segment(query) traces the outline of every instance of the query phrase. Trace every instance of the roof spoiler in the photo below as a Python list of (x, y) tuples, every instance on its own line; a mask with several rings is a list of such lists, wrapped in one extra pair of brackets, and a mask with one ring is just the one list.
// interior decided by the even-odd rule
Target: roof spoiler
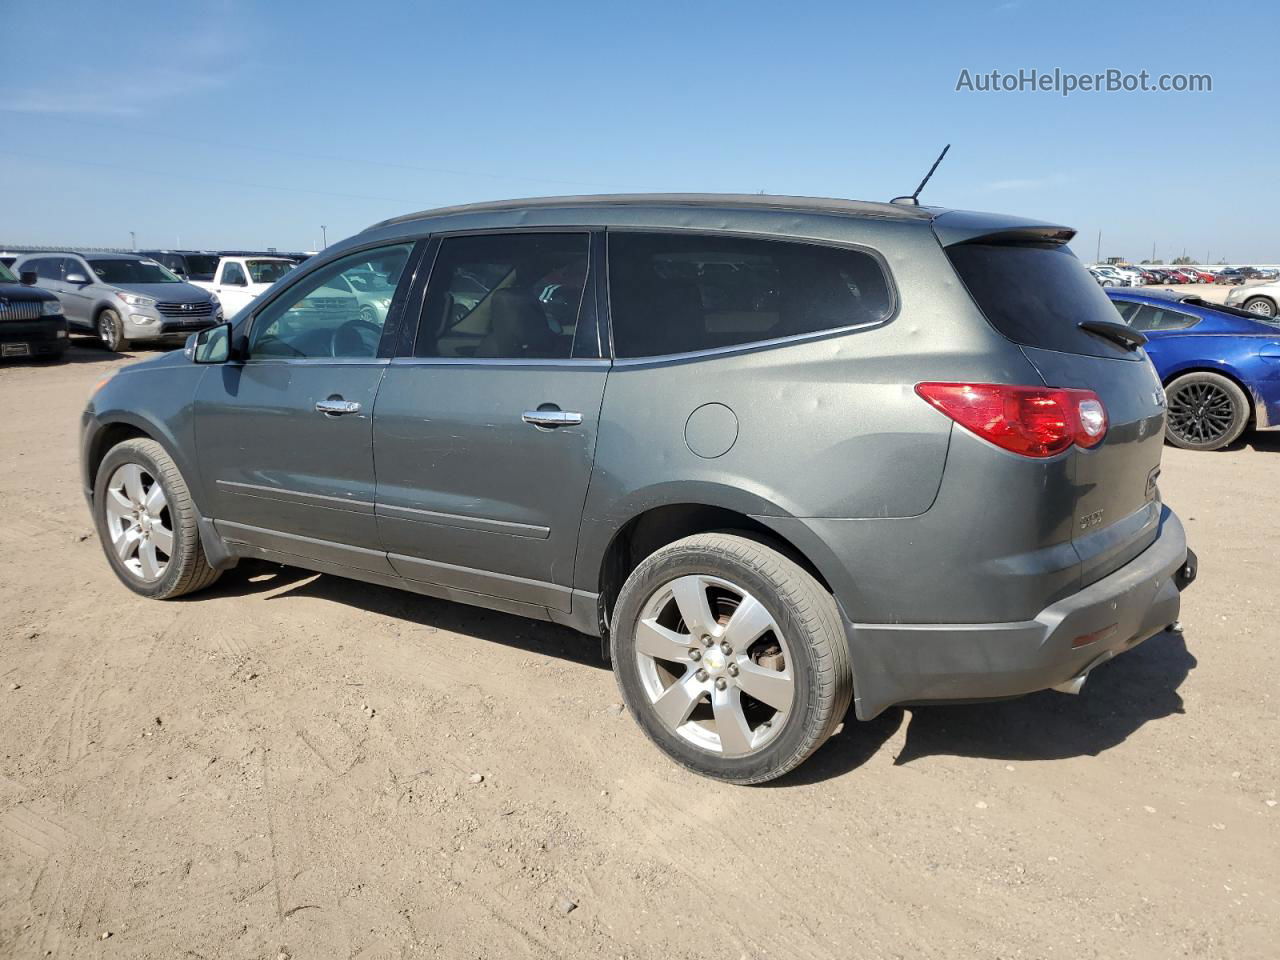
[(933, 229), (940, 243), (944, 246), (966, 243), (1009, 244), (1048, 243), (1066, 245), (1077, 233), (1071, 227), (994, 214), (963, 211), (947, 211), (936, 216), (933, 221)]

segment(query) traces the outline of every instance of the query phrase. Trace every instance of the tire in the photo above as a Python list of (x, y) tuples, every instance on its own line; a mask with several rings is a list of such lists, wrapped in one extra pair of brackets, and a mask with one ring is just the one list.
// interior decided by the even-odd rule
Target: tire
[[(846, 638), (834, 598), (801, 565), (769, 546), (733, 532), (694, 535), (663, 547), (643, 561), (626, 580), (615, 605), (610, 642), (614, 671), (624, 701), (644, 733), (672, 760), (700, 775), (736, 784), (755, 784), (772, 780), (794, 769), (830, 737), (848, 711), (853, 689)], [(698, 642), (709, 633), (710, 646)]]
[(1246, 299), (1242, 304), (1242, 308), (1247, 311), (1263, 317), (1275, 317), (1277, 313), (1277, 304), (1269, 298), (1261, 296), (1257, 296)]
[(1210, 451), (1220, 449), (1234, 442), (1244, 431), (1249, 421), (1251, 406), (1245, 393), (1235, 382), (1224, 376), (1209, 372), (1194, 372), (1176, 378), (1167, 387), (1166, 441), (1173, 445), (1185, 449)]
[(131, 342), (123, 336), (123, 320), (116, 311), (110, 308), (105, 308), (98, 315), (96, 329), (99, 340), (107, 349), (117, 353), (128, 351)]
[[(97, 532), (107, 559), (120, 580), (134, 592), (152, 599), (170, 599), (209, 587), (221, 574), (208, 564), (199, 536), (196, 511), (187, 486), (177, 466), (157, 441), (141, 438), (124, 441), (111, 449), (100, 464), (95, 482), (93, 511)], [(161, 507), (153, 496), (153, 486), (159, 486)], [(130, 513), (141, 502), (145, 509)]]

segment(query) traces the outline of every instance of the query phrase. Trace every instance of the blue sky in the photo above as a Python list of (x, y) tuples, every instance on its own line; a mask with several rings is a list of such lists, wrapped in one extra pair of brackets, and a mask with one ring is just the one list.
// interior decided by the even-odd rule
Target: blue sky
[[(754, 191), (883, 199), (912, 190), (944, 142), (954, 146), (924, 196), (927, 203), (1020, 214), (1077, 226), (1076, 252), (1092, 260), (1101, 229), (1103, 256), (1190, 255), (1242, 262), (1280, 262), (1280, 84), (1274, 62), (1280, 10), (1274, 3), (1164, 4), (1140, 13), (1108, 3), (995, 0), (985, 3), (404, 3), (81, 3), (0, 1), (6, 56), (0, 60), (0, 242), (128, 246), (131, 229), (141, 246), (314, 248), (326, 224), (331, 243), (387, 216), (443, 204), (518, 196), (609, 191)], [(1108, 69), (1213, 75), (1213, 93), (956, 93), (959, 73), (1034, 68), (1086, 73)]]

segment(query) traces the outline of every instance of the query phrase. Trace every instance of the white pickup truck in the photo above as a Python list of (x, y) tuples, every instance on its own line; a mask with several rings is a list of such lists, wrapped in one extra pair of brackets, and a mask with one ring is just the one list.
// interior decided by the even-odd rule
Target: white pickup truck
[(296, 263), (285, 258), (252, 256), (248, 257), (222, 256), (211, 281), (194, 280), (188, 281), (194, 285), (215, 293), (221, 302), (225, 316), (230, 319), (294, 267)]

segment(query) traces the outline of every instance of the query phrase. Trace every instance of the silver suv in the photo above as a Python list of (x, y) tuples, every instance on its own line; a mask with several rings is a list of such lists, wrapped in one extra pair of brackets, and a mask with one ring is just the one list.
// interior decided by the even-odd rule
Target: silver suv
[(134, 340), (182, 341), (192, 333), (223, 321), (223, 312), (216, 295), (185, 282), (155, 260), (130, 254), (45, 252), (23, 256), (15, 263), (14, 272), (36, 272), (38, 285), (56, 295), (61, 302), (71, 332), (95, 333), (106, 347), (114, 351), (126, 351)]
[[(849, 201), (757, 196), (658, 195), (544, 199), (441, 209), (383, 222), (310, 260), (235, 320), (192, 337), (186, 350), (123, 369), (91, 398), (83, 419), (83, 482), (109, 563), (128, 588), (151, 598), (172, 598), (207, 586), (241, 558), (260, 558), (563, 624), (604, 641), (625, 701), (645, 733), (674, 760), (704, 775), (739, 783), (763, 782), (795, 768), (853, 711), (864, 720), (897, 703), (1006, 697), (1052, 687), (1076, 692), (1092, 669), (1173, 623), (1196, 566), (1181, 525), (1157, 494), (1165, 412), (1162, 386), (1134, 333), (1067, 248), (1071, 229), (1001, 216)], [(388, 309), (371, 320), (343, 290), (354, 273), (388, 299)]]

